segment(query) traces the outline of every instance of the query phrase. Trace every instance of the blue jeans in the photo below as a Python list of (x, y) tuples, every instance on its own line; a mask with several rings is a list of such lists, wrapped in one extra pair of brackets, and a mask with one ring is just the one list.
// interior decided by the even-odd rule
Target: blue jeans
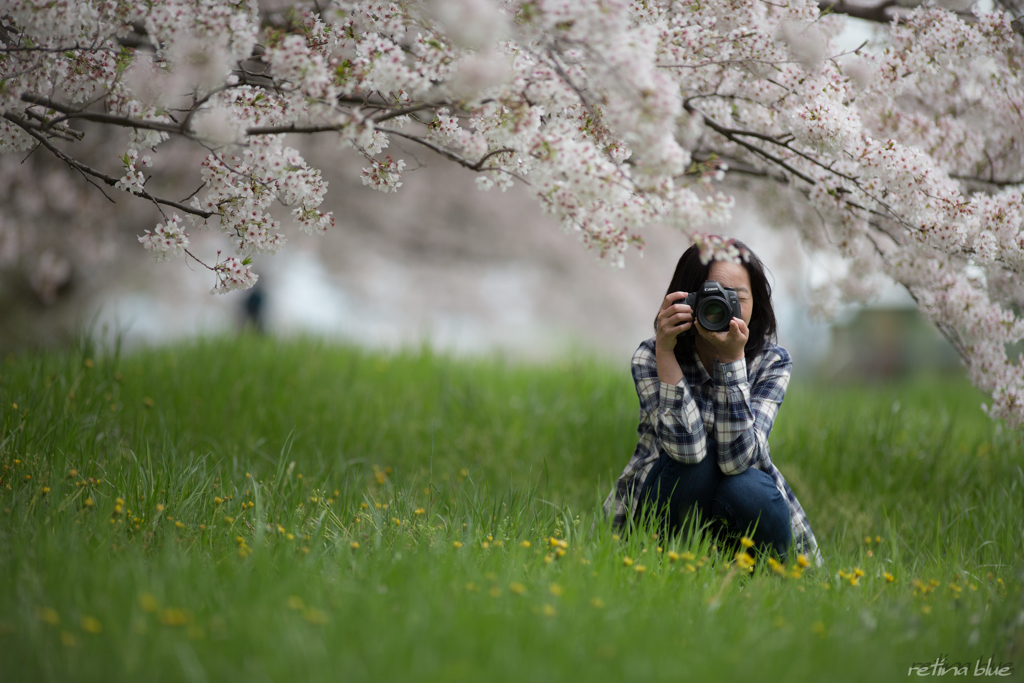
[[(770, 475), (752, 467), (737, 475), (722, 474), (714, 454), (710, 453), (700, 462), (695, 464), (680, 463), (663, 452), (648, 474), (638, 500), (639, 509), (659, 518), (670, 535), (682, 530), (696, 511), (701, 521), (710, 522), (713, 530), (734, 533), (751, 533), (756, 547), (763, 550), (773, 549), (783, 562), (792, 538), (788, 503)], [(709, 442), (709, 452), (715, 445)]]

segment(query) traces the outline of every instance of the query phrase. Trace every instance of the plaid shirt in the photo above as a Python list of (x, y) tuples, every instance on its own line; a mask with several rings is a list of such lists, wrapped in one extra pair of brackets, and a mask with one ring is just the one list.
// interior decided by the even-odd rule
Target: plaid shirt
[[(723, 474), (736, 475), (753, 466), (770, 475), (789, 504), (791, 526), (796, 547), (820, 566), (822, 558), (806, 515), (792, 490), (770, 458), (768, 437), (790, 379), (792, 360), (784, 348), (769, 345), (751, 361), (749, 371), (745, 360), (724, 364), (714, 361), (714, 379), (707, 373), (695, 351), (694, 361), (683, 365), (683, 380), (673, 386), (658, 379), (654, 337), (642, 342), (632, 358), (632, 372), (640, 404), (638, 433), (639, 441), (634, 453), (604, 504), (605, 515), (611, 515), (614, 528), (623, 529), (636, 510), (636, 496), (641, 492), (648, 473), (663, 451), (681, 463), (695, 464), (708, 455), (716, 457)], [(716, 451), (709, 455), (709, 445)]]

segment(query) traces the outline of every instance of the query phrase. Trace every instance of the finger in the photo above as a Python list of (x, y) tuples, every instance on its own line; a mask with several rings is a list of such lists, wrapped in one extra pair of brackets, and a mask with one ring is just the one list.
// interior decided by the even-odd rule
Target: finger
[(687, 296), (687, 292), (674, 292), (667, 295), (663, 301), (661, 308), (663, 310), (673, 305), (677, 301), (681, 299), (685, 300)]
[(659, 312), (658, 317), (659, 322), (664, 321), (669, 324), (675, 324), (687, 320), (692, 320), (692, 310), (688, 305), (679, 305), (671, 306), (663, 309)]
[(683, 322), (690, 321), (693, 319), (692, 313), (688, 310), (684, 310), (674, 314), (666, 319), (673, 324), (679, 324)]
[(749, 336), (749, 330), (748, 326), (745, 321), (740, 318), (733, 318), (730, 325), (732, 328), (732, 323), (735, 323), (738, 331), (742, 336), (747, 337)]

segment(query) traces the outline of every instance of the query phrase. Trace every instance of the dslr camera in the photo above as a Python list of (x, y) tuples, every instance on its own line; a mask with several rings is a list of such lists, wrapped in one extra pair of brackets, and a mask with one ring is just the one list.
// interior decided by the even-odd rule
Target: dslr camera
[[(742, 318), (741, 308), (735, 289), (721, 286), (717, 281), (708, 281), (703, 284), (698, 292), (692, 292), (684, 299), (676, 300), (675, 304), (683, 303), (690, 306), (694, 313), (694, 321), (699, 322), (704, 329), (713, 332), (728, 330), (730, 322), (733, 317)], [(696, 335), (696, 328), (694, 324), (682, 335)]]

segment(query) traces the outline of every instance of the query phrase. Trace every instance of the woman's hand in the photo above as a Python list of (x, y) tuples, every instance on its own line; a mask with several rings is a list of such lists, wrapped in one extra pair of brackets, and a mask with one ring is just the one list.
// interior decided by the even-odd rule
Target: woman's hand
[(717, 360), (721, 363), (727, 363), (742, 360), (745, 356), (744, 351), (749, 335), (749, 330), (745, 322), (740, 318), (735, 317), (730, 320), (729, 329), (718, 332), (711, 332), (703, 328), (699, 322), (694, 323), (698, 333), (708, 344), (712, 349)]
[(691, 307), (683, 303), (673, 303), (680, 300), (686, 300), (687, 292), (675, 292), (667, 295), (664, 299), (657, 317), (656, 351), (667, 352), (674, 350), (678, 335), (689, 330), (693, 323), (693, 313)]

